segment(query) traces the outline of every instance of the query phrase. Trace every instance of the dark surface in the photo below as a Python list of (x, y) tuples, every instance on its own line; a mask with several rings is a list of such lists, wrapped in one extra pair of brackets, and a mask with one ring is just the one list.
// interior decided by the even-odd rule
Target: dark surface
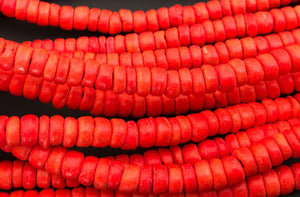
[[(40, 27), (35, 24), (31, 24), (23, 21), (17, 21), (14, 19), (8, 18), (0, 14), (0, 24), (1, 30), (0, 37), (18, 42), (31, 41), (38, 39), (49, 39), (74, 37), (76, 38), (83, 35), (90, 36), (99, 36), (102, 34), (96, 33), (92, 33), (85, 31), (64, 31), (54, 27)], [(41, 103), (37, 100), (28, 100), (22, 97), (16, 97), (4, 92), (0, 92), (0, 104), (1, 114), (10, 116), (14, 115), (21, 116), (25, 114), (34, 114), (38, 116), (45, 115), (52, 115), (59, 114), (65, 116), (73, 116), (77, 117), (90, 114), (87, 112), (83, 112), (64, 109), (57, 110), (50, 104), (45, 104)], [(91, 7), (89, 8), (96, 7), (102, 9), (109, 9), (115, 11), (122, 8), (134, 10), (140, 10), (157, 9), (161, 7), (168, 7), (179, 3), (183, 5), (190, 5), (200, 1), (190, 0), (185, 1), (181, 0), (114, 0), (52, 0), (54, 1), (48, 0), (48, 2), (52, 2), (61, 5), (81, 6), (84, 5)], [(112, 155), (116, 155), (121, 153), (132, 154), (134, 151), (129, 151), (125, 152), (118, 149), (100, 149), (89, 148), (87, 149), (81, 149), (86, 155), (97, 155), (98, 157)], [(11, 155), (0, 151), (0, 160), (10, 159), (14, 159)], [(295, 192), (288, 196), (300, 196), (300, 192)], [(140, 149), (136, 151), (141, 153), (145, 150)], [(289, 163), (297, 161), (295, 160), (290, 160)]]

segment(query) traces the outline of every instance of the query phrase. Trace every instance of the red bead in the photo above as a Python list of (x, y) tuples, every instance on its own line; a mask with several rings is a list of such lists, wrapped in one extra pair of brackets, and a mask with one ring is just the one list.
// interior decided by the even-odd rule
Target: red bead
[(269, 171), (272, 167), (269, 154), (266, 148), (266, 147), (261, 144), (257, 143), (259, 144), (257, 144), (250, 146), (250, 149), (253, 154), (255, 159), (257, 163), (259, 172), (265, 172)]
[(211, 172), (211, 168), (210, 164), (207, 160), (203, 160), (198, 162), (197, 161), (194, 166), (196, 176), (198, 185), (198, 190), (199, 192), (212, 190), (213, 188), (214, 182), (213, 178), (217, 178), (212, 176), (214, 175), (212, 171)]
[(150, 68), (144, 67), (136, 67), (135, 70), (136, 70), (137, 78), (137, 94), (140, 96), (145, 96), (149, 94), (151, 90), (151, 75)]
[(134, 106), (133, 95), (129, 95), (125, 93), (121, 93), (123, 94), (120, 94), (118, 98), (119, 100), (118, 106), (119, 104), (118, 115), (121, 117), (126, 117), (130, 116), (130, 115), (132, 112)]
[(159, 118), (155, 118), (156, 128), (156, 141), (154, 145), (157, 146), (167, 146), (171, 143), (171, 139), (172, 135), (171, 126), (167, 118), (162, 118), (157, 117)]
[(285, 49), (287, 51), (290, 56), (292, 65), (291, 72), (298, 72), (300, 69), (299, 67), (298, 69), (298, 63), (300, 60), (299, 55), (295, 52), (297, 51), (299, 47), (296, 45), (288, 45), (290, 46), (286, 46)]
[(157, 15), (159, 27), (162, 29), (168, 29), (170, 27), (170, 23), (169, 12), (167, 8), (165, 7), (161, 7), (163, 8), (159, 8), (157, 11)]
[(183, 190), (183, 183), (182, 172), (179, 166), (175, 165), (170, 165), (169, 167), (168, 165), (169, 179), (168, 186), (169, 184), (168, 192), (172, 194), (178, 194), (182, 192)]
[(183, 18), (182, 14), (183, 14), (182, 6), (178, 4), (177, 4), (173, 6), (172, 5), (169, 9), (169, 13), (170, 21), (171, 26), (178, 26), (182, 24), (183, 22)]
[(275, 140), (279, 147), (282, 153), (283, 159), (284, 160), (286, 160), (292, 157), (293, 152), (291, 147), (286, 139), (282, 133), (278, 133), (272, 136), (274, 140)]
[(299, 163), (295, 163), (291, 165), (291, 170), (292, 170), (295, 182), (295, 189), (298, 190), (299, 186), (299, 175), (300, 177), (299, 171), (300, 167), (299, 169)]
[(143, 117), (146, 113), (146, 102), (145, 97), (137, 96), (139, 95), (134, 94), (134, 107), (132, 112), (132, 116), (135, 117), (139, 117), (139, 118)]
[(223, 164), (221, 160), (216, 158), (214, 158), (209, 160), (209, 164), (211, 169), (211, 172), (213, 176), (213, 188), (214, 190), (218, 190), (226, 188), (228, 185), (228, 180), (226, 176)]
[(64, 118), (62, 116), (56, 115), (50, 118), (49, 135), (49, 140), (51, 145), (58, 145), (62, 143), (63, 141)]
[[(212, 21), (209, 20), (202, 22), (202, 26), (204, 30), (205, 34), (205, 43), (214, 43), (216, 38), (215, 39), (215, 34)], [(199, 31), (198, 34), (199, 35), (203, 37), (203, 35), (199, 34)], [(192, 27), (195, 26), (194, 24)], [(224, 26), (225, 28), (225, 25)], [(226, 29), (225, 30), (226, 32)], [(228, 36), (227, 37), (228, 39)]]
[(249, 58), (244, 60), (246, 71), (247, 69), (248, 80), (248, 84), (251, 85), (255, 85), (257, 84), (264, 79), (264, 68), (260, 62), (253, 58)]
[(296, 14), (294, 8), (293, 8), (289, 6), (285, 7), (280, 9), (285, 17), (286, 24), (286, 28), (284, 29), (289, 30), (295, 29), (298, 25), (298, 22)]
[(252, 127), (253, 124), (254, 126), (255, 120), (255, 116), (253, 111), (251, 107), (245, 104), (241, 104), (236, 106), (240, 114), (242, 122), (241, 128), (242, 130)]
[[(116, 66), (114, 67), (113, 76), (113, 92), (117, 94), (123, 93), (125, 91), (126, 85), (126, 71), (124, 67), (120, 66)], [(99, 66), (98, 64), (97, 66)]]
[(167, 48), (167, 44), (165, 38), (165, 31), (158, 31), (154, 33), (155, 45), (156, 49), (165, 49)]
[(282, 132), (284, 136), (287, 140), (293, 151), (293, 155), (292, 156), (293, 158), (297, 158), (299, 154), (299, 147), (300, 143), (295, 131), (296, 130), (287, 129), (286, 130)]
[(52, 52), (54, 53), (50, 53), (46, 64), (45, 66), (44, 73), (44, 79), (48, 81), (53, 81), (55, 77), (57, 67), (59, 59), (59, 54), (56, 52)]
[(94, 182), (93, 184), (96, 189), (104, 190), (107, 189), (107, 184), (109, 173), (110, 168), (112, 161), (110, 159), (102, 158), (98, 160), (98, 163), (96, 169), (94, 178)]
[(201, 157), (203, 160), (207, 160), (213, 158), (218, 158), (219, 156), (219, 151), (216, 143), (212, 140), (206, 139), (208, 140), (202, 141), (202, 142), (198, 144), (199, 153)]
[(252, 102), (254, 102), (256, 99), (256, 95), (255, 88), (252, 86), (248, 85), (244, 85), (244, 86), (239, 87), (240, 98), (240, 102), (243, 103), (247, 103), (245, 104)]
[(139, 35), (139, 42), (141, 50), (142, 51), (150, 50), (154, 50), (155, 49), (155, 45), (154, 36), (152, 32), (144, 31), (146, 32), (141, 32)]
[(51, 152), (51, 148), (44, 148), (38, 145), (37, 145), (32, 148), (34, 149), (32, 149), (28, 159), (31, 165), (36, 168), (44, 168), (45, 164), (46, 163), (49, 156)]
[(272, 166), (276, 166), (282, 164), (283, 160), (283, 157), (280, 149), (275, 140), (271, 138), (267, 138), (263, 140), (262, 141), (263, 145), (266, 147), (270, 156), (270, 161), (271, 159)]
[(139, 142), (141, 147), (150, 147), (154, 145), (155, 141), (155, 135), (156, 131), (155, 130), (156, 127), (155, 122), (153, 118), (149, 118), (147, 119), (140, 119), (137, 123), (139, 130)]
[(144, 157), (145, 165), (150, 166), (161, 165), (162, 163), (160, 157), (160, 156), (156, 150), (149, 150), (145, 152), (143, 156)]
[(242, 14), (246, 13), (246, 0), (241, 1), (235, 0), (231, 0), (232, 8), (232, 12), (235, 14)]
[[(32, 58), (29, 69), (29, 73), (34, 76), (38, 77), (42, 77), (45, 69), (45, 66), (49, 57), (49, 53), (46, 50), (42, 49), (37, 49), (33, 51)], [(23, 70), (25, 71), (29, 68), (25, 69)]]
[(260, 34), (267, 34), (271, 32), (272, 32), (274, 24), (273, 17), (271, 16), (273, 15), (268, 12), (257, 12), (253, 15), (255, 15), (257, 23), (257, 29), (258, 29), (257, 33)]
[(6, 124), (6, 141), (7, 145), (11, 147), (15, 145), (20, 145), (21, 138), (20, 127), (20, 121), (19, 117), (15, 116), (13, 116), (9, 118)]
[(97, 78), (95, 83), (95, 87), (100, 90), (107, 91), (105, 90), (110, 90), (112, 87), (113, 82), (112, 80), (113, 72), (114, 68), (111, 66), (107, 65), (101, 65), (99, 68), (99, 70)]
[[(37, 184), (36, 182), (37, 187), (42, 188), (48, 188), (50, 187), (50, 183), (52, 178), (51, 174), (46, 170), (44, 169), (38, 169), (37, 172)], [(21, 177), (20, 178), (21, 180)]]
[(250, 58), (243, 61), (238, 59), (233, 59), (228, 62), (230, 66), (231, 66), (235, 73), (236, 77), (236, 82), (238, 87), (245, 85), (245, 84), (249, 83), (248, 75), (249, 75), (248, 71), (247, 70), (246, 61), (247, 61), (251, 62)]
[(266, 194), (272, 196), (279, 196), (280, 194), (280, 185), (279, 178), (275, 170), (272, 170), (263, 174), (263, 179), (265, 186)]
[(203, 60), (203, 64), (206, 64), (215, 65), (219, 64), (219, 58), (215, 47), (211, 45), (206, 45), (202, 47)]
[(138, 136), (138, 129), (137, 124), (133, 121), (127, 121), (127, 131), (125, 141), (121, 148), (124, 149), (135, 149), (138, 145), (139, 141)]
[(119, 190), (123, 192), (132, 192), (137, 190), (139, 182), (140, 170), (140, 168), (136, 165), (126, 165), (128, 166), (124, 166), (124, 168), (122, 176), (119, 187)]
[(125, 121), (120, 119), (111, 119), (112, 129), (112, 134), (110, 144), (110, 146), (115, 148), (120, 147), (122, 146), (125, 140), (127, 127), (125, 126), (127, 126)]
[(227, 176), (228, 181), (228, 185), (231, 186), (239, 183), (245, 179), (245, 177), (243, 169), (241, 164), (237, 159), (232, 156), (226, 156), (221, 159), (221, 160), (223, 164), (225, 172)]
[(230, 65), (228, 64), (221, 64), (215, 67), (218, 75), (220, 88), (218, 89), (222, 92), (225, 92), (233, 90), (236, 86), (236, 79), (234, 71)]
[(279, 68), (279, 73), (280, 77), (282, 75), (288, 74), (290, 71), (292, 66), (291, 63), (291, 59), (287, 51), (283, 49), (277, 49), (270, 52), (270, 53), (276, 60), (278, 64)]
[(38, 119), (36, 116), (32, 115), (26, 115), (21, 118), (20, 129), (21, 127), (21, 145), (30, 146), (37, 144), (38, 140)]
[(213, 24), (215, 31), (216, 40), (217, 42), (221, 42), (225, 40), (226, 40), (226, 36), (225, 29), (223, 22), (220, 20), (215, 20), (214, 19)]
[(70, 30), (74, 27), (73, 26), (74, 21), (73, 23), (74, 12), (74, 8), (70, 6), (62, 6), (60, 11), (59, 20), (59, 24), (62, 29), (66, 30)]
[(272, 34), (268, 35), (264, 37), (268, 42), (270, 50), (279, 49), (277, 48), (282, 48), (283, 46), (283, 44), (279, 35), (277, 34)]
[(295, 183), (293, 173), (290, 167), (283, 165), (284, 166), (279, 166), (279, 167), (275, 169), (278, 175), (279, 180), (280, 184), (280, 193), (281, 195), (285, 195), (290, 193), (294, 190), (295, 186)]
[(201, 161), (201, 157), (200, 157), (198, 149), (196, 145), (194, 144), (188, 144), (182, 147), (182, 151), (183, 159), (184, 163), (188, 163), (193, 164), (198, 162)]
[(1, 53), (0, 58), (1, 62), (0, 63), (0, 68), (4, 70), (11, 70), (14, 66), (14, 59), (16, 55), (17, 50), (19, 46), (20, 45), (12, 41), (6, 41), (4, 51)]
[(227, 16), (223, 18), (222, 17), (222, 21), (225, 29), (226, 37), (228, 39), (236, 38), (237, 36), (237, 28), (235, 20), (233, 16)]
[(133, 19), (132, 12), (129, 10), (124, 9), (120, 9), (119, 12), (121, 19), (123, 25), (122, 28), (124, 32), (131, 32), (133, 28)]
[(286, 31), (284, 32), (279, 32), (278, 34), (284, 46), (290, 45), (295, 43), (296, 42), (294, 37), (291, 32)]
[(192, 133), (191, 140), (195, 142), (201, 141), (205, 139), (208, 135), (208, 124), (205, 117), (203, 115), (199, 114), (189, 114), (188, 117), (189, 121), (190, 120), (193, 133), (192, 131)]
[(286, 26), (286, 20), (284, 15), (282, 11), (278, 9), (273, 9), (269, 12), (271, 13), (273, 17), (274, 23), (273, 31), (276, 32), (281, 32), (285, 30)]
[(102, 10), (101, 11), (98, 23), (98, 31), (102, 33), (108, 33), (109, 29), (109, 24), (110, 18), (112, 14), (112, 11), (104, 9)]
[(142, 11), (141, 10), (133, 12), (133, 31), (138, 33), (143, 32), (147, 30), (147, 22), (145, 13)]
[(193, 45), (189, 47), (190, 52), (192, 59), (192, 63), (193, 67), (200, 67), (202, 64), (202, 51), (200, 47), (195, 45)]
[(257, 49), (256, 45), (254, 41), (251, 37), (241, 38), (241, 43), (243, 48), (243, 52), (244, 58), (251, 58), (256, 56), (257, 54)]
[(158, 20), (157, 11), (153, 9), (151, 9), (147, 11), (146, 11), (145, 15), (146, 13), (147, 25), (147, 29), (152, 32), (158, 31), (160, 29), (159, 27)]
[(18, 47), (16, 54), (15, 61), (14, 71), (20, 74), (24, 74), (28, 72), (28, 68), (29, 66), (30, 60), (32, 56), (33, 49), (30, 47), (25, 46), (21, 45), (22, 46)]
[(219, 125), (219, 129), (218, 133), (220, 134), (224, 134), (228, 133), (231, 129), (232, 121), (230, 113), (227, 110), (220, 108), (214, 111), (214, 112), (216, 116), (218, 119)]
[(167, 97), (174, 98), (179, 96), (180, 94), (180, 81), (178, 72), (174, 70), (168, 70), (167, 73), (167, 81), (166, 85), (165, 94)]
[[(152, 166), (142, 166), (140, 172), (140, 179), (138, 189), (137, 191), (140, 193), (145, 193), (154, 192), (152, 185), (153, 186), (154, 184), (154, 170)], [(165, 177), (168, 177), (166, 176), (168, 175), (164, 174)], [(167, 170), (166, 168), (165, 170)], [(166, 189), (167, 191), (167, 188)]]
[(50, 7), (50, 3), (44, 2), (40, 2), (39, 5), (38, 15), (37, 20), (37, 24), (40, 26), (48, 26), (49, 22)]
[(235, 18), (236, 23), (237, 27), (237, 36), (242, 38), (243, 37), (247, 36), (246, 35), (246, 27), (245, 18), (243, 14), (238, 14), (234, 16)]
[(225, 140), (224, 138), (226, 145), (227, 143), (228, 151), (231, 153), (235, 150), (240, 148), (239, 142), (235, 135), (233, 134), (228, 134), (230, 135), (226, 135)]
[(263, 176), (260, 174), (258, 174), (253, 176), (247, 177), (247, 182), (249, 194), (249, 196), (254, 196), (256, 193), (257, 192), (262, 195), (265, 196), (266, 196), (266, 191), (265, 186), (263, 180)]
[(93, 32), (97, 31), (97, 27), (99, 18), (101, 11), (101, 10), (97, 8), (93, 8), (89, 10), (88, 21), (87, 28), (88, 30)]
[(231, 134), (232, 133), (236, 133), (240, 130), (242, 122), (242, 119), (237, 108), (233, 107), (227, 107), (226, 109), (231, 116), (232, 122)]
[(192, 7), (193, 6), (185, 6), (181, 9), (184, 9), (182, 10), (183, 14), (182, 12), (183, 16), (182, 15), (183, 19), (183, 24), (186, 24), (190, 26), (191, 25), (195, 24), (195, 19), (196, 21), (194, 10)]
[(178, 36), (179, 35), (178, 32), (178, 28), (174, 27), (170, 28), (165, 31), (165, 37), (167, 44), (168, 48), (172, 48), (181, 46), (180, 45), (180, 42)]
[(204, 21), (209, 19), (209, 15), (208, 10), (205, 3), (204, 2), (201, 2), (194, 4), (193, 7), (195, 13), (196, 23), (202, 23)]
[(231, 1), (229, 0), (224, 0), (220, 1), (220, 3), (222, 7), (223, 16), (230, 16), (234, 14), (232, 14)]
[(245, 18), (246, 28), (247, 36), (252, 37), (256, 36), (258, 32), (258, 26), (255, 15), (251, 13), (247, 13), (245, 14)]
[(71, 147), (75, 145), (77, 138), (78, 133), (77, 124), (77, 120), (75, 118), (71, 117), (66, 117), (64, 121), (64, 122), (63, 145), (65, 147)]
[(63, 158), (65, 154), (67, 151), (68, 150), (60, 146), (55, 146), (49, 156), (45, 165), (45, 169), (52, 174), (61, 174), (62, 170), (62, 166)]
[(36, 169), (29, 164), (30, 163), (26, 163), (25, 162), (23, 171), (22, 184), (23, 188), (29, 190), (27, 189), (31, 189), (35, 188), (36, 184)]
[(193, 64), (192, 60), (192, 56), (190, 52), (189, 48), (185, 47), (180, 47), (179, 49), (178, 47), (181, 64), (181, 67), (184, 68), (190, 68), (194, 65), (191, 64)]
[[(25, 20), (26, 18), (26, 14), (29, 2), (29, 0), (25, 1), (16, 0), (18, 1), (16, 1), (14, 17), (19, 20)], [(13, 2), (14, 1), (10, 2), (13, 3)]]
[(122, 23), (121, 18), (119, 12), (113, 12), (110, 18), (109, 23), (109, 28), (108, 32), (109, 34), (114, 35), (120, 33), (122, 30)]
[[(197, 190), (197, 179), (195, 169), (191, 164), (183, 164), (182, 166), (181, 164), (181, 168), (183, 179), (183, 183), (185, 193), (186, 192), (196, 192)], [(198, 173), (198, 176), (201, 176), (201, 173)], [(204, 160), (203, 163), (205, 163)], [(207, 170), (206, 172), (208, 172)], [(207, 176), (206, 177), (207, 179)]]
[[(26, 19), (28, 22), (32, 23), (36, 23), (38, 15), (38, 11), (39, 3), (41, 2), (37, 1), (29, 1), (27, 8)], [(12, 2), (14, 2), (13, 0)]]
[(5, 190), (9, 190), (12, 189), (12, 162), (10, 161), (1, 161), (0, 164), (1, 173), (1, 177), (0, 188)]
[(240, 41), (241, 40), (235, 39), (230, 39), (232, 40), (227, 40), (225, 43), (228, 49), (229, 54), (231, 58), (232, 59), (236, 58), (243, 59), (243, 56), (242, 45)]
[(257, 173), (258, 171), (258, 167), (253, 154), (252, 153), (249, 148), (243, 147), (240, 148), (233, 151), (232, 155), (236, 158), (242, 163), (245, 175), (246, 176), (252, 175)]
[(58, 5), (54, 3), (51, 3), (50, 6), (49, 22), (49, 25), (56, 27), (59, 25), (59, 19), (60, 11), (61, 7)]

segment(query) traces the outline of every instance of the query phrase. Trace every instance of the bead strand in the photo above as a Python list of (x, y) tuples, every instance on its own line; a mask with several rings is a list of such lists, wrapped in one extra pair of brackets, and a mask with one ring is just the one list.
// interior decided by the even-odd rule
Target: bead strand
[(63, 6), (38, 0), (28, 0), (24, 2), (20, 0), (2, 0), (0, 6), (0, 11), (5, 15), (9, 17), (14, 17), (19, 20), (25, 20), (31, 23), (35, 23), (41, 26), (50, 26), (59, 27), (65, 30), (82, 30), (97, 31), (114, 35), (123, 32), (133, 32), (156, 31), (163, 29), (167, 29), (171, 27), (176, 27), (183, 24), (190, 25), (196, 24), (208, 20), (215, 20), (238, 14), (244, 14), (247, 12), (266, 11), (273, 8), (278, 8), (282, 6), (286, 6), (292, 2), (297, 2), (297, 0), (289, 1), (265, 1), (264, 6), (256, 6), (256, 4), (261, 5), (261, 2), (257, 2), (255, 1), (249, 4), (244, 1), (240, 3), (237, 1), (232, 1), (230, 6), (227, 0), (224, 0), (219, 2), (209, 1), (206, 3), (201, 2), (190, 6), (182, 6), (178, 4), (170, 7), (170, 8), (163, 7), (156, 10), (152, 9), (145, 12), (140, 10), (133, 12), (126, 9), (121, 9), (116, 12), (104, 9), (94, 8), (90, 9), (86, 6), (79, 6), (75, 8), (67, 5)]

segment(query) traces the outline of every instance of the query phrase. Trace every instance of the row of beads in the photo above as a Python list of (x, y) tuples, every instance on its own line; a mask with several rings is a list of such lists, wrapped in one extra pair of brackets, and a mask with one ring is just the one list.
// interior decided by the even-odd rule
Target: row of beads
[(288, 5), (293, 2), (297, 2), (299, 0), (271, 0), (262, 2), (257, 0), (249, 2), (233, 0), (209, 1), (206, 3), (197, 3), (192, 6), (182, 6), (178, 4), (169, 8), (163, 7), (157, 10), (152, 9), (145, 12), (140, 10), (133, 12), (126, 9), (122, 9), (117, 12), (103, 9), (94, 8), (90, 9), (86, 6), (79, 6), (75, 8), (68, 6), (60, 6), (56, 4), (37, 0), (2, 0), (0, 4), (0, 11), (5, 15), (9, 17), (14, 17), (19, 20), (25, 20), (31, 23), (36, 23), (41, 26), (58, 26), (63, 29), (68, 30), (74, 29), (79, 30), (99, 31), (103, 33), (116, 34), (123, 32), (131, 32), (156, 31), (160, 29), (166, 29), (184, 24), (190, 25), (208, 20), (220, 19), (223, 17), (241, 13), (261, 11)]
[[(101, 41), (102, 37), (97, 38), (95, 37), (81, 37), (77, 39), (71, 38), (65, 39), (57, 39), (54, 41), (48, 39), (43, 41), (41, 40), (36, 40), (32, 42), (23, 42), (22, 44), (31, 47), (35, 49), (39, 48), (43, 48), (47, 50), (55, 50), (68, 56), (79, 58), (85, 60), (92, 59), (96, 60), (99, 64), (106, 64), (114, 66), (121, 65), (125, 67), (137, 67), (141, 66), (152, 67), (161, 67), (167, 69), (173, 69), (201, 67), (202, 65), (207, 64), (214, 65), (226, 63), (230, 60), (236, 58), (242, 59), (251, 58), (263, 53), (267, 53), (275, 49), (279, 49), (292, 44), (300, 44), (300, 29), (294, 29), (296, 30), (280, 32), (277, 34), (270, 34), (263, 37), (259, 36), (254, 38), (250, 37), (246, 37), (239, 39), (230, 39), (223, 42), (218, 42), (214, 45), (205, 45), (202, 47), (195, 45), (187, 47), (172, 48), (153, 50), (148, 50), (141, 52), (124, 52), (120, 53), (117, 51), (114, 53), (102, 54), (98, 44), (98, 39)], [(41, 55), (45, 52), (38, 52), (38, 50), (34, 52)], [(38, 58), (36, 55), (31, 58)]]
[(5, 70), (12, 70), (12, 74), (23, 75), (29, 73), (33, 76), (60, 84), (67, 84), (71, 86), (83, 85), (85, 87), (94, 88), (104, 91), (113, 90), (114, 93), (119, 94), (125, 92), (128, 94), (132, 94), (136, 93), (140, 96), (146, 96), (150, 94), (157, 96), (165, 95), (171, 98), (177, 97), (181, 94), (185, 95), (192, 94), (199, 97), (205, 93), (212, 93), (219, 89), (222, 92), (232, 91), (236, 87), (248, 84), (251, 85), (256, 85), (263, 80), (269, 81), (274, 79), (283, 74), (299, 71), (299, 55), (298, 51), (300, 46), (296, 44), (273, 50), (269, 53), (259, 55), (254, 58), (248, 58), (244, 60), (234, 59), (225, 64), (220, 64), (216, 66), (205, 65), (200, 68), (194, 68), (190, 70), (187, 68), (182, 68), (178, 70), (169, 70), (159, 67), (135, 67), (133, 68), (121, 66), (101, 65), (95, 60), (89, 60), (85, 61), (77, 58), (70, 58), (63, 54), (58, 55), (58, 52), (49, 52), (43, 49), (34, 49), (8, 41), (4, 51), (0, 56), (0, 67)]
[(55, 108), (62, 108), (66, 106), (71, 109), (78, 109), (86, 111), (90, 111), (93, 115), (103, 115), (111, 117), (115, 116), (126, 117), (131, 116), (136, 117), (181, 114), (189, 112), (198, 112), (203, 109), (211, 109), (217, 107), (224, 107), (231, 105), (242, 103), (247, 103), (266, 98), (276, 98), (283, 94), (289, 94), (296, 90), (300, 90), (300, 74), (296, 73), (280, 76), (277, 80), (267, 81), (262, 81), (254, 86), (246, 85), (236, 88), (229, 92), (225, 93), (218, 91), (212, 94), (206, 94), (201, 96), (189, 95), (181, 95), (176, 98), (169, 98), (165, 95), (161, 96), (154, 96), (150, 95), (143, 97), (136, 94), (131, 95), (126, 93), (120, 94), (116, 94), (111, 91), (102, 91), (91, 88), (79, 86), (70, 86), (67, 84), (58, 84), (44, 80), (40, 77), (34, 77), (30, 75), (25, 75), (15, 74), (11, 71), (6, 71), (0, 70), (1, 81), (0, 82), (0, 91), (9, 91), (12, 95), (19, 96), (23, 96), (29, 99), (39, 99), (42, 103), (47, 103), (51, 102)]
[(33, 115), (26, 115), (20, 118), (16, 116), (8, 117), (2, 115), (1, 120), (4, 133), (2, 135), (1, 142), (2, 146), (6, 144), (11, 147), (16, 145), (31, 146), (38, 144), (46, 148), (52, 145), (62, 145), (66, 147), (78, 146), (79, 147), (89, 147), (87, 146), (101, 147), (110, 146), (114, 148), (133, 149), (137, 147), (165, 146), (174, 145), (191, 141), (198, 142), (203, 140), (208, 136), (213, 136), (217, 134), (226, 134), (230, 132), (235, 133), (255, 126), (259, 126), (279, 120), (287, 120), (291, 118), (296, 118), (300, 116), (299, 93), (295, 97), (279, 98), (273, 100), (269, 99), (265, 99), (260, 103), (255, 102), (247, 104), (242, 104), (225, 108), (220, 108), (212, 112), (208, 110), (185, 116), (177, 116), (173, 118), (167, 118), (163, 117), (139, 119), (137, 122), (131, 121), (126, 122), (122, 119), (118, 119), (114, 118), (110, 120), (101, 117), (93, 118), (89, 116), (81, 117), (77, 119), (71, 117), (63, 118), (62, 116), (56, 115), (51, 117), (45, 116), (38, 117)]
[[(42, 167), (52, 174), (61, 175), (67, 179), (79, 179), (81, 172), (86, 175), (84, 180), (88, 179), (88, 182), (98, 189), (107, 190), (105, 189), (119, 190), (123, 192), (132, 192), (137, 191), (143, 193), (150, 193), (148, 192), (161, 193), (165, 192), (174, 193), (215, 190), (219, 190), (238, 183), (244, 179), (244, 176), (250, 176), (259, 172), (264, 173), (271, 170), (272, 166), (279, 165), (285, 160), (292, 157), (297, 158), (300, 156), (300, 143), (299, 138), (300, 134), (299, 125), (274, 135), (270, 138), (256, 143), (247, 148), (243, 147), (233, 150), (233, 156), (225, 156), (221, 158), (212, 158), (208, 160), (201, 160), (193, 164), (187, 163), (179, 166), (175, 164), (171, 165), (160, 165), (148, 166), (150, 165), (139, 166), (135, 164), (126, 164), (122, 161), (114, 160), (107, 158), (96, 159), (94, 156), (87, 160), (81, 152), (66, 149), (59, 146), (49, 149), (38, 148), (36, 154), (37, 157), (31, 156), (29, 162), (34, 165), (38, 162), (36, 167)], [(6, 172), (4, 178), (4, 183), (9, 185), (11, 178), (11, 173)], [(170, 186), (174, 180), (177, 184), (178, 188)], [(197, 183), (201, 179), (201, 184)], [(8, 164), (6, 168), (10, 169)], [(144, 183), (147, 179), (147, 184)]]
[[(197, 193), (182, 193), (177, 196), (184, 197), (204, 197), (208, 196), (213, 197), (250, 196), (255, 195), (256, 192), (260, 192), (261, 196), (274, 196), (285, 195), (290, 193), (294, 190), (300, 190), (300, 167), (299, 163), (295, 163), (290, 166), (283, 165), (271, 170), (272, 171), (260, 174), (249, 177), (244, 181), (231, 187), (226, 188), (218, 191), (212, 191)], [(175, 195), (168, 194), (164, 194), (158, 195), (153, 194), (143, 195), (135, 193), (131, 194), (127, 194), (117, 191), (106, 190), (104, 191), (100, 191), (92, 187), (82, 188), (84, 187), (78, 187), (71, 190), (67, 189), (60, 189), (56, 190), (50, 189), (44, 189), (39, 192), (32, 190), (26, 191), (20, 190), (14, 191), (10, 194), (3, 192), (0, 193), (0, 197), (28, 197), (26, 196), (35, 197), (73, 197), (77, 196), (88, 197), (156, 197), (170, 197)]]
[[(204, 46), (202, 45), (218, 42), (223, 42), (227, 40), (239, 37), (242, 38), (247, 36), (251, 37), (268, 34), (273, 32), (278, 33), (287, 30), (292, 30), (300, 26), (298, 20), (300, 17), (300, 6), (294, 7), (286, 7), (279, 9), (274, 9), (269, 12), (258, 12), (254, 14), (250, 13), (246, 14), (241, 14), (234, 16), (227, 16), (220, 20), (211, 21), (209, 20), (202, 23), (191, 25), (193, 26), (182, 25), (154, 32), (146, 31), (139, 33), (132, 33), (124, 35), (120, 35), (104, 37), (104, 36), (88, 38), (89, 37), (84, 36), (77, 39), (71, 38), (65, 40), (60, 38), (55, 40), (54, 42), (48, 40), (43, 44), (48, 48), (57, 48), (60, 52), (67, 51), (81, 50), (85, 52), (105, 53), (116, 53), (121, 54), (127, 52), (141, 52), (149, 50), (165, 49), (183, 46), (195, 45)], [(34, 45), (38, 46), (40, 44), (37, 40)], [(24, 43), (29, 44), (29, 42)]]

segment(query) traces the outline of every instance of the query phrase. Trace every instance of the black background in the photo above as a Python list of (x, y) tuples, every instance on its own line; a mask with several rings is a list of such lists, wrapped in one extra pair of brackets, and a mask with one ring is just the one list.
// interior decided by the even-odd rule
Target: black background
[[(40, 27), (35, 24), (31, 24), (23, 21), (18, 21), (14, 19), (5, 17), (0, 13), (0, 37), (18, 42), (31, 41), (38, 39), (46, 39), (65, 38), (72, 37), (77, 38), (81, 36), (99, 36), (102, 34), (85, 31), (65, 31), (55, 27)], [(28, 100), (22, 97), (13, 96), (6, 92), (0, 92), (0, 114), (10, 116), (14, 115), (21, 116), (27, 114), (34, 114), (38, 116), (45, 115), (49, 115), (49, 116), (57, 114), (65, 116), (72, 116), (77, 117), (87, 115), (91, 115), (87, 112), (83, 112), (65, 109), (56, 109), (50, 104), (41, 103), (37, 100)], [(200, 1), (192, 0), (136, 0), (62, 0), (48, 0), (48, 2), (56, 3), (60, 5), (83, 6), (88, 6), (91, 8), (96, 7), (102, 9), (109, 9), (113, 11), (117, 11), (122, 8), (129, 9), (133, 11), (138, 10), (142, 10), (157, 9), (161, 7), (169, 7), (176, 4), (187, 5), (191, 5)], [(128, 154), (135, 153), (132, 151), (124, 151), (117, 149), (106, 148), (102, 149), (86, 148), (88, 149), (79, 149), (88, 155), (95, 155), (99, 157), (124, 153)], [(0, 160), (10, 159), (14, 159), (11, 155), (0, 151)], [(288, 196), (300, 196), (300, 192), (295, 192)], [(139, 149), (136, 151), (141, 153), (146, 150)], [(297, 160), (293, 160), (289, 162), (294, 162)]]

